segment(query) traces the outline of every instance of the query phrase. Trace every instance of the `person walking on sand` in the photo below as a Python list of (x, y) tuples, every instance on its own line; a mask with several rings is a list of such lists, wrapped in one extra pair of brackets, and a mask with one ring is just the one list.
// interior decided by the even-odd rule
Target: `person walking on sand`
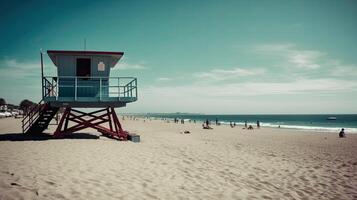
[(245, 128), (249, 127), (247, 125), (247, 121), (245, 121)]
[(344, 138), (345, 136), (344, 128), (343, 127), (339, 133), (339, 137), (341, 138)]
[(257, 124), (257, 128), (260, 128), (260, 121), (258, 119)]

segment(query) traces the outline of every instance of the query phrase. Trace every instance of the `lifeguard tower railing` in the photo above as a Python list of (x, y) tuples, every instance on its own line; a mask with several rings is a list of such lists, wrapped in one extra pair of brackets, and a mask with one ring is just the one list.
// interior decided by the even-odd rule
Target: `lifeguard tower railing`
[(43, 97), (41, 101), (30, 109), (24, 117), (22, 121), (22, 125), (23, 133), (27, 132), (36, 121), (41, 118), (41, 113), (47, 112), (46, 115), (50, 115), (52, 117), (44, 116), (50, 120), (53, 116), (58, 111), (59, 107), (51, 107), (45, 102), (83, 102), (99, 104), (100, 103), (120, 103), (124, 104), (136, 101), (137, 99), (137, 79), (132, 77), (73, 77), (67, 76), (59, 77), (47, 76), (43, 78)]
[(104, 102), (108, 101), (109, 102), (117, 101), (124, 102), (132, 102), (137, 100), (137, 78), (133, 77), (91, 77), (69, 76), (47, 76), (43, 78), (43, 100), (51, 102), (52, 101), (77, 101), (96, 102), (100, 101)]

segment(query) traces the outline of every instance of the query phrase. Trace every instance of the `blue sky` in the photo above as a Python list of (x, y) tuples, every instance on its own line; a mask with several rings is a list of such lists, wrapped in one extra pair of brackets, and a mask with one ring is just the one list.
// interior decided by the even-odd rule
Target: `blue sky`
[[(357, 1), (327, 1), (322, 1), (92, 1), (30, 1), (26, 2), (14, 1), (0, 1), (0, 96), (15, 104), (26, 98), (36, 101), (40, 99), (40, 82), (39, 49), (50, 50), (82, 50), (84, 37), (87, 41), (87, 50), (125, 51), (124, 59), (112, 70), (112, 76), (137, 76), (139, 81), (139, 101), (129, 105), (122, 111), (129, 112), (184, 112), (244, 114), (275, 113), (357, 113), (357, 36)], [(55, 75), (55, 68), (47, 57), (45, 61), (47, 75)]]

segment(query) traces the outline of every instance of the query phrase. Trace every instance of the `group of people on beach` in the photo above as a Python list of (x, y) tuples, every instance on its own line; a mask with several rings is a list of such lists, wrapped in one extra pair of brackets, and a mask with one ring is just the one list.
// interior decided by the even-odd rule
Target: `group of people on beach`
[[(210, 127), (210, 122), (207, 118), (203, 123), (202, 125), (203, 129), (212, 129), (214, 128)], [(254, 129), (252, 125), (248, 125), (247, 121), (245, 121), (245, 125), (244, 125), (243, 129), (252, 130)], [(230, 127), (233, 128), (237, 126), (236, 122), (234, 122), (230, 121)], [(259, 129), (260, 127), (260, 123), (259, 119), (256, 123), (257, 128)], [(215, 123), (218, 127), (220, 124), (220, 123), (216, 117)]]
[(233, 124), (231, 120), (230, 122), (230, 127), (233, 128), (237, 125), (236, 124), (234, 121)]
[(174, 123), (178, 123), (181, 122), (179, 123), (184, 124), (185, 120), (184, 122), (184, 119), (182, 119), (174, 118)]
[[(211, 122), (207, 119), (203, 122), (202, 127), (204, 129), (214, 129), (210, 126), (211, 124)], [(254, 128), (253, 126), (246, 121), (245, 120), (243, 129), (249, 130), (253, 130)], [(338, 135), (340, 138), (344, 138), (346, 137), (345, 130), (343, 127), (338, 134)], [(174, 123), (179, 123), (184, 124), (185, 122), (185, 120), (184, 119), (174, 118)], [(230, 127), (233, 128), (237, 126), (236, 122), (230, 121)], [(134, 116), (124, 116), (127, 118), (131, 120), (139, 120)], [(259, 129), (261, 125), (261, 123), (258, 119), (256, 122), (256, 127)], [(222, 124), (218, 121), (218, 118), (216, 118), (215, 121), (215, 126), (216, 124), (218, 126)], [(192, 122), (196, 123), (196, 120), (188, 120), (188, 122)], [(165, 121), (168, 120), (167, 122), (169, 122), (169, 120), (165, 118), (162, 118), (160, 119)], [(148, 116), (147, 119), (150, 119), (151, 122), (151, 120)], [(280, 125), (277, 127), (280, 128)], [(123, 119), (124, 121), (124, 117), (123, 115)], [(144, 121), (145, 123), (145, 120)]]
[[(254, 129), (252, 125), (248, 125), (247, 122), (248, 121), (245, 121), (245, 125), (243, 129), (252, 130)], [(259, 129), (260, 127), (260, 123), (259, 119), (256, 123), (257, 128)]]
[[(208, 119), (206, 119), (206, 120), (202, 125), (203, 129), (212, 129), (214, 128), (210, 127), (210, 123)], [(217, 126), (217, 123), (216, 124)]]

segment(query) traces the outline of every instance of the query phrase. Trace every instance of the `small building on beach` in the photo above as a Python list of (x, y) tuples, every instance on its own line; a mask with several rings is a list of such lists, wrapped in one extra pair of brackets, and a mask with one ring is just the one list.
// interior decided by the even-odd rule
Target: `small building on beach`
[[(59, 112), (60, 108), (64, 111), (57, 128), (53, 135), (59, 137), (87, 128), (93, 128), (100, 132), (104, 135), (121, 140), (130, 139), (131, 135), (124, 131), (117, 116), (114, 108), (124, 107), (128, 103), (137, 101), (137, 79), (134, 77), (110, 77), (110, 70), (115, 66), (124, 54), (123, 52), (91, 51), (78, 51), (48, 50), (47, 53), (53, 63), (57, 68), (57, 76), (43, 76), (43, 55), (41, 51), (42, 94), (42, 99), (24, 118), (22, 127), (24, 133), (35, 134), (42, 133), (48, 126), (53, 117)], [(76, 110), (76, 108), (98, 108), (98, 110), (87, 113), (81, 110)], [(75, 124), (69, 128), (69, 121)], [(109, 126), (102, 126), (105, 122)]]
[(118, 107), (122, 107), (126, 105), (126, 103), (136, 101), (137, 94), (136, 85), (136, 78), (130, 77), (110, 77), (110, 71), (117, 63), (123, 55), (123, 52), (109, 52), (87, 51), (61, 51), (49, 50), (47, 52), (53, 63), (57, 68), (58, 77), (44, 77), (46, 83), (56, 82), (58, 85), (50, 90), (58, 92), (55, 94), (48, 95), (44, 91), (44, 100), (50, 102), (50, 104), (58, 106), (71, 104), (77, 107), (96, 107), (106, 105), (112, 105)]

